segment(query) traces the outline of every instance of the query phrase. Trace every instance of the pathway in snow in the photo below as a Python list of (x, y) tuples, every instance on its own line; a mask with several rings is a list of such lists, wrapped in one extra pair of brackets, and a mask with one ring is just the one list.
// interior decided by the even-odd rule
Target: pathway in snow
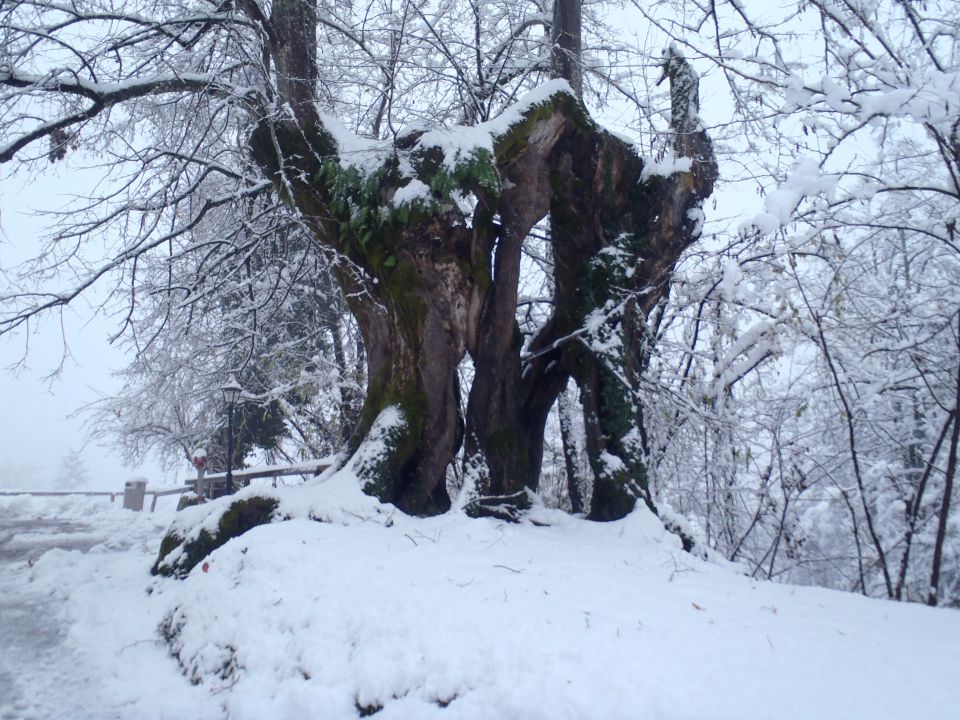
[(71, 666), (64, 655), (70, 652), (64, 642), (67, 626), (63, 616), (63, 600), (32, 589), (23, 576), (29, 571), (30, 563), (53, 548), (85, 552), (106, 539), (94, 527), (84, 523), (46, 518), (0, 515), (0, 719), (5, 720), (25, 720), (32, 717), (40, 718), (45, 699), (30, 696), (28, 688), (37, 688), (39, 676), (46, 675), (60, 686), (77, 684), (82, 680), (78, 676), (56, 678), (57, 669)]

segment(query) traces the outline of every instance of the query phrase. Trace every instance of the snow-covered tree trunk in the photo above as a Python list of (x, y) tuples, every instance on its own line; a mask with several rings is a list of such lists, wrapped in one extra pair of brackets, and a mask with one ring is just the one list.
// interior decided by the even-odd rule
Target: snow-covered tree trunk
[(377, 282), (367, 282), (359, 296), (349, 292), (356, 280), (352, 277), (343, 278), (352, 310), (362, 332), (367, 359), (368, 375), (367, 393), (360, 421), (350, 446), (357, 451), (384, 412), (392, 408), (399, 413), (399, 423), (385, 438), (379, 463), (364, 466), (361, 479), (365, 490), (414, 514), (433, 514), (450, 508), (445, 481), (447, 468), (460, 446), (463, 434), (457, 371), (466, 348), (475, 283), (469, 272), (470, 234), (462, 223), (443, 224), (442, 216), (419, 225), (412, 223), (399, 234), (388, 264), (375, 265), (368, 256), (366, 270)]
[[(334, 160), (337, 143), (323, 130), (309, 136), (296, 127), (262, 125), (251, 142), (263, 166), (315, 227), (316, 236), (350, 261), (339, 271), (343, 288), (363, 334), (368, 359), (368, 392), (354, 448), (359, 448), (383, 411), (394, 406), (402, 419), (386, 437), (381, 462), (364, 464), (362, 482), (375, 495), (413, 513), (440, 512), (449, 506), (443, 478), (462, 440), (457, 369), (467, 351), (474, 361), (475, 376), (466, 411), (466, 467), (471, 503), (521, 503), (525, 488), (537, 488), (546, 416), (571, 374), (584, 390), (590, 460), (597, 478), (592, 516), (602, 520), (623, 516), (639, 497), (651, 505), (638, 444), (632, 442), (635, 415), (629, 378), (637, 376), (644, 316), (668, 290), (670, 272), (679, 255), (697, 237), (696, 207), (710, 191), (716, 171), (708, 139), (698, 128), (697, 158), (679, 162), (664, 176), (644, 176), (644, 162), (627, 144), (597, 128), (576, 99), (559, 86), (494, 131), (492, 152), (483, 147), (431, 145), (430, 135), (403, 138), (379, 168), (365, 175)], [(534, 225), (549, 213), (553, 222), (554, 253), (557, 259), (555, 311), (523, 358), (515, 316), (521, 244)], [(614, 334), (631, 327), (622, 352), (607, 356), (576, 335), (589, 326)], [(455, 199), (469, 194), (478, 198), (469, 223)], [(672, 57), (667, 67), (687, 67), (681, 57)], [(405, 176), (400, 167), (413, 168), (414, 177)], [(689, 103), (675, 109), (689, 113)]]

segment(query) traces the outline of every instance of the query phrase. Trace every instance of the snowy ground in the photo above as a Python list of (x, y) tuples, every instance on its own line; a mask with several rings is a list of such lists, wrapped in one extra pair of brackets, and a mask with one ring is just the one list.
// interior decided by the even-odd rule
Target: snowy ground
[[(152, 578), (148, 573), (164, 530), (174, 517), (170, 504), (155, 515), (126, 512), (102, 499), (0, 499), (0, 718), (148, 719), (353, 718), (372, 712), (377, 719), (570, 718), (759, 719), (943, 718), (960, 716), (960, 612), (870, 600), (837, 592), (753, 582), (725, 567), (707, 565), (683, 553), (648, 514), (638, 513), (619, 523), (593, 524), (542, 509), (521, 526), (449, 516), (418, 521), (379, 506), (335, 479), (320, 486), (285, 490), (283, 503), (295, 519), (256, 529), (220, 549), (184, 581)], [(178, 515), (180, 522), (199, 522), (214, 504)], [(174, 628), (175, 658), (159, 627)]]

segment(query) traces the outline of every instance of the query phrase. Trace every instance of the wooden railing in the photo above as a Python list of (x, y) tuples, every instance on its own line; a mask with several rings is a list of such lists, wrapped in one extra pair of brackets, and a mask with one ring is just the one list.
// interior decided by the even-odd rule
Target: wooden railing
[(117, 495), (122, 495), (124, 491), (37, 491), (19, 490), (5, 491), (0, 491), (0, 496), (17, 496), (21, 495), (40, 496), (72, 496), (76, 495), (85, 496), (110, 496), (112, 503)]
[(180, 495), (192, 489), (192, 486), (183, 486), (185, 487), (165, 490), (163, 491), (152, 491), (148, 489), (146, 490), (146, 494), (153, 494), (150, 511), (154, 513), (156, 506), (158, 497), (172, 495)]
[[(15, 490), (13, 491), (0, 491), (0, 496), (19, 496), (23, 495), (44, 497), (45, 496), (51, 497), (82, 496), (109, 496), (111, 503), (114, 502), (116, 497), (124, 495), (124, 491), (118, 491), (114, 492), (106, 491), (37, 491)], [(183, 486), (185, 487), (162, 490), (155, 490), (145, 489), (145, 495), (153, 495), (151, 506), (151, 513), (155, 511), (158, 496), (179, 495), (190, 490), (192, 486)]]
[[(232, 472), (232, 477), (235, 482), (246, 484), (251, 480), (272, 477), (283, 477), (299, 475), (305, 476), (310, 475), (316, 476), (329, 469), (333, 462), (329, 457), (324, 459), (286, 466), (272, 466), (263, 468), (241, 469)], [(214, 473), (205, 475), (205, 482), (225, 482), (227, 473), (223, 473)], [(194, 486), (195, 480), (190, 480), (190, 485)]]
[[(319, 475), (331, 467), (333, 460), (327, 459), (312, 461), (286, 466), (276, 466), (238, 470), (232, 473), (233, 480), (242, 486), (248, 484), (251, 480), (270, 477), (277, 478), (281, 477)], [(1, 490), (0, 496), (17, 496), (21, 495), (54, 497), (61, 496), (109, 496), (112, 503), (116, 497), (124, 495), (124, 491), (59, 491)], [(179, 495), (195, 489), (196, 479), (189, 481), (182, 487), (153, 490), (145, 487), (144, 496), (153, 495), (150, 511), (154, 513), (158, 498), (162, 496)], [(225, 484), (226, 472), (206, 475), (204, 482), (206, 486)]]

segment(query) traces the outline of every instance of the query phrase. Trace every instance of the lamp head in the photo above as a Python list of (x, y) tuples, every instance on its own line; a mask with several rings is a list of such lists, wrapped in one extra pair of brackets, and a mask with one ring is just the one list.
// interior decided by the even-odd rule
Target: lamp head
[(242, 389), (235, 377), (231, 375), (230, 379), (221, 389), (223, 394), (224, 400), (228, 405), (232, 405), (236, 404), (240, 397)]

